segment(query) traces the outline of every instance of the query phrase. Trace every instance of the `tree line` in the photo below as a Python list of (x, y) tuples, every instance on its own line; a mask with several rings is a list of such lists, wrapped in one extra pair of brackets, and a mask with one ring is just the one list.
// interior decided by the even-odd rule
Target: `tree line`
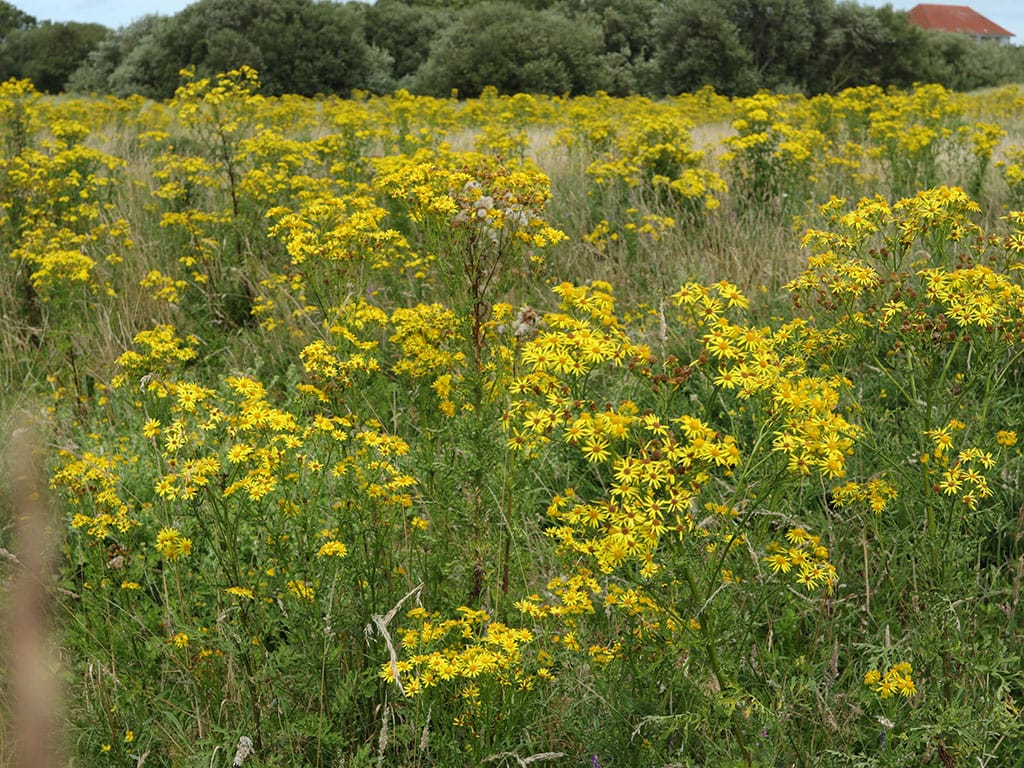
[(116, 31), (97, 24), (43, 22), (0, 0), (0, 79), (30, 78), (40, 91), (171, 97), (180, 80), (179, 70), (193, 65), (201, 76), (248, 65), (260, 71), (265, 94), (351, 94), (355, 89), (384, 94), (402, 88), (419, 94), (477, 96), (488, 85), (502, 91), (576, 95), (592, 93), (662, 95), (692, 91), (708, 84), (726, 95), (746, 95), (763, 88), (814, 94), (871, 84), (905, 86), (932, 81), (960, 91), (1024, 80), (1024, 48), (979, 42), (967, 36), (924, 31), (910, 24), (904, 12), (833, 0), (461, 0), (378, 0), (374, 3), (303, 0), (199, 0), (173, 16), (147, 15)]

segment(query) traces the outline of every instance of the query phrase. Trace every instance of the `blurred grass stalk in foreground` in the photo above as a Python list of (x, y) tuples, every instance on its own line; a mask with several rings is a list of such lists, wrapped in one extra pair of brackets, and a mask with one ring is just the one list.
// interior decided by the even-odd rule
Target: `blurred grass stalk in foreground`
[(6, 585), (3, 608), (3, 638), (6, 697), (6, 743), (0, 754), (3, 763), (20, 768), (48, 768), (59, 765), (60, 740), (57, 725), (58, 692), (50, 650), (48, 592), (53, 564), (51, 513), (42, 479), (41, 457), (33, 427), (22, 426), (12, 431), (5, 450), (5, 470), (9, 479), (8, 525), (15, 533), (15, 551), (6, 555), (13, 567)]

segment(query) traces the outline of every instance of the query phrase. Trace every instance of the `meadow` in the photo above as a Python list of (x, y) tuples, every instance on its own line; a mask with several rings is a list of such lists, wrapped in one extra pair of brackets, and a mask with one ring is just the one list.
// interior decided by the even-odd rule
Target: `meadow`
[[(55, 568), (45, 582), (64, 764), (79, 766), (920, 766), (1024, 766), (1021, 582), (1024, 575), (1024, 420), (1024, 91), (1016, 87), (964, 94), (925, 84), (908, 91), (867, 87), (812, 98), (771, 93), (728, 99), (709, 89), (668, 99), (483, 94), (475, 100), (357, 94), (351, 99), (260, 96), (258, 73), (246, 68), (203, 79), (187, 71), (173, 100), (49, 97), (14, 79), (0, 86), (0, 415), (5, 435), (36, 433), (43, 449)], [(23, 579), (29, 558), (17, 558), (16, 523), (40, 498), (15, 489), (5, 473), (0, 578), (7, 587)], [(0, 712), (18, 713), (10, 665), (0, 684)], [(0, 763), (15, 759), (17, 733), (0, 740)], [(8, 619), (7, 650), (20, 631)]]

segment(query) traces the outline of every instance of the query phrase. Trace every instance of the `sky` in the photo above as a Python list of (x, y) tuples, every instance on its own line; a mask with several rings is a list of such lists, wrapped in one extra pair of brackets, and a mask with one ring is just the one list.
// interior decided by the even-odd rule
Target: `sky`
[[(99, 23), (112, 28), (121, 27), (146, 14), (172, 15), (188, 5), (190, 0), (8, 0), (12, 4), (41, 21), (46, 20), (61, 22), (73, 21)], [(1024, 43), (1024, 2), (1020, 0), (954, 0), (946, 4), (969, 5), (988, 19), (1016, 34), (1014, 42), (1019, 44)], [(896, 10), (910, 10), (919, 0), (860, 0), (860, 4), (879, 7), (890, 3)]]
[(40, 21), (99, 23), (111, 28), (122, 27), (147, 14), (173, 15), (187, 6), (193, 0), (5, 0), (11, 4)]

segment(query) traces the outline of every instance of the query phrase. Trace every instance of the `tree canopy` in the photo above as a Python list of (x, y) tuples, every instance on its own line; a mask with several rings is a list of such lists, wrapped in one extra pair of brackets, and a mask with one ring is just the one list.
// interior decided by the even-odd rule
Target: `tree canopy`
[(0, 75), (5, 79), (12, 77), (31, 80), (40, 91), (59, 92), (87, 56), (105, 37), (109, 30), (100, 24), (60, 23), (44, 22), (40, 24), (31, 23), (32, 17), (23, 16), (16, 26), (4, 35), (0, 50)]
[(0, 0), (0, 78), (31, 78), (40, 90), (171, 96), (179, 83), (179, 70), (192, 66), (202, 76), (247, 65), (259, 70), (265, 94), (348, 94), (355, 89), (385, 92), (404, 87), (418, 93), (476, 95), (489, 85), (505, 92), (646, 94), (656, 96), (711, 86), (728, 95), (747, 94), (762, 88), (818, 93), (867, 84), (907, 86), (915, 82), (937, 82), (952, 88), (968, 89), (1024, 79), (1024, 48), (979, 42), (967, 36), (927, 32), (911, 25), (905, 12), (864, 6), (850, 0), (383, 0), (372, 3), (323, 0), (199, 0), (173, 16), (148, 16), (115, 31), (93, 24), (43, 22)]
[(417, 89), (427, 94), (445, 95), (454, 89), (465, 96), (478, 96), (486, 86), (493, 86), (504, 92), (570, 93), (577, 94), (592, 92), (600, 86), (597, 75), (601, 41), (600, 29), (589, 19), (583, 18), (573, 22), (562, 14), (548, 10), (534, 11), (518, 3), (501, 2), (477, 5), (465, 10), (436, 42), (414, 81)]

